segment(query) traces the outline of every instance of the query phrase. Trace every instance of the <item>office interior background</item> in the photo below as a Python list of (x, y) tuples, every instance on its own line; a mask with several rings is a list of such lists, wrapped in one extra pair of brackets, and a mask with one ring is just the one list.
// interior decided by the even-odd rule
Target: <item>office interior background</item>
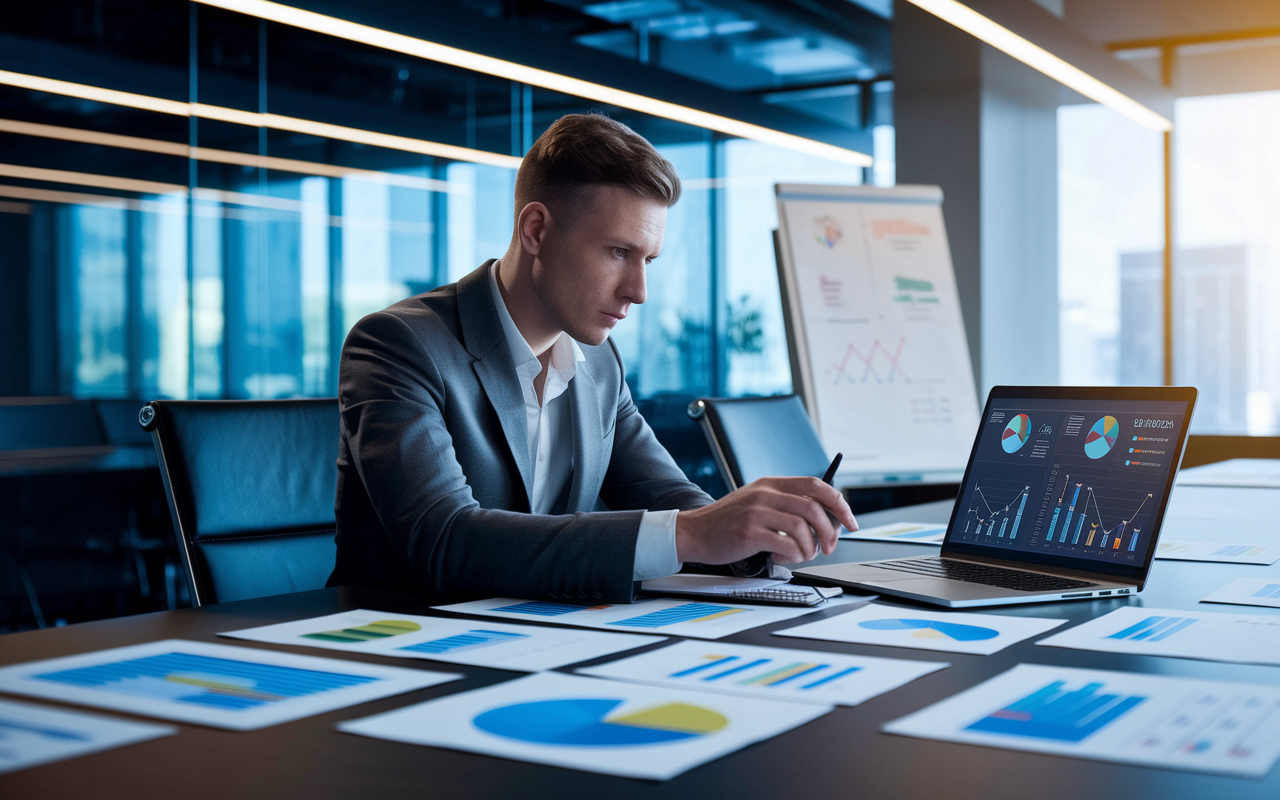
[[(0, 632), (180, 606), (188, 601), (151, 443), (134, 418), (145, 400), (333, 396), (343, 336), (362, 315), (461, 277), (508, 246), (516, 160), (562, 114), (601, 110), (638, 130), (678, 167), (686, 191), (669, 218), (664, 252), (650, 270), (649, 300), (614, 332), (640, 407), (689, 476), (714, 493), (725, 491), (684, 408), (696, 396), (774, 395), (793, 391), (772, 239), (775, 183), (940, 184), (978, 390), (998, 384), (1192, 384), (1202, 393), (1193, 431), (1204, 442), (1233, 442), (1235, 454), (1275, 452), (1280, 431), (1280, 15), (1280, 5), (1264, 0), (1204, 4), (1198, 0), (991, 0), (1045, 35), (1075, 41), (1088, 58), (1117, 61), (1174, 113), (1169, 149), (1163, 137), (906, 3), (889, 0), (464, 0), (296, 3), (311, 10), (652, 96), (873, 155), (874, 166), (858, 167), (375, 47), (182, 0), (49, 0), (7, 11), (0, 24)], [(128, 103), (64, 91), (65, 84), (129, 93)], [(279, 125), (246, 124), (227, 109), (292, 119)], [(323, 125), (402, 138), (382, 145)], [(430, 156), (432, 142), (467, 150)]]

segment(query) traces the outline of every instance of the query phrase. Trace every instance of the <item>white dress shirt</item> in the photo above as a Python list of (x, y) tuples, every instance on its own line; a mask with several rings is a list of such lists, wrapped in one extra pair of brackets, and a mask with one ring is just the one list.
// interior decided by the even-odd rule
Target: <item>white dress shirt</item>
[[(524, 397), (532, 481), (531, 493), (532, 513), (547, 514), (571, 478), (574, 455), (571, 407), (565, 392), (584, 356), (578, 343), (563, 332), (552, 346), (541, 403), (534, 387), (534, 381), (542, 370), (542, 364), (516, 326), (506, 306), (497, 281), (498, 261), (489, 270), (491, 291)], [(644, 511), (639, 528), (633, 570), (633, 580), (646, 580), (674, 574), (682, 568), (675, 546), (676, 510)]]

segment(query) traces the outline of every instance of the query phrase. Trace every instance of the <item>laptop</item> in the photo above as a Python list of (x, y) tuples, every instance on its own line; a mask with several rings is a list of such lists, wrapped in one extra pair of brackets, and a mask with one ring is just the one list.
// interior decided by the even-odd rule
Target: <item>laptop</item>
[(991, 390), (939, 555), (795, 568), (798, 577), (955, 608), (1135, 595), (1144, 588), (1155, 554), (1158, 535), (1181, 459), (1197, 394), (1195, 388), (1171, 387), (998, 387)]

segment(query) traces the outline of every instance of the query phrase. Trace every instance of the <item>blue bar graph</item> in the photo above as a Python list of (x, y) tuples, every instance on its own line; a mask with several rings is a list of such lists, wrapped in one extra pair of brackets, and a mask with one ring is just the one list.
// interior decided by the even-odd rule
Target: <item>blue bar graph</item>
[(1016, 514), (1013, 527), (1009, 537), (1011, 541), (1015, 539), (1017, 534), (1023, 514), (1027, 498), (1027, 494), (1024, 492)]
[[(1131, 541), (1127, 551), (1131, 552), (1135, 552), (1138, 536), (1139, 531), (1135, 529), (1131, 538)], [(1123, 524), (1122, 527), (1123, 530)]]
[(745, 613), (747, 609), (738, 609), (728, 606), (699, 603), (689, 603), (614, 622), (607, 624), (626, 627), (653, 628), (706, 619), (736, 613)]
[(1074, 512), (1074, 508), (1080, 492), (1080, 484), (1075, 487), (1072, 499), (1069, 505), (1068, 512), (1065, 518), (1062, 532), (1060, 536), (1059, 542), (1065, 542)]
[(1268, 584), (1252, 594), (1251, 597), (1263, 597), (1267, 598), (1280, 597), (1280, 584)]
[[(41, 726), (5, 718), (0, 718), (0, 741), (5, 737), (5, 731), (9, 731), (35, 734), (47, 738), (68, 741), (91, 741), (92, 737), (85, 733)], [(0, 749), (0, 764), (4, 761), (4, 751)]]
[(769, 663), (772, 659), (764, 658), (760, 658), (715, 674), (702, 678), (703, 681), (713, 681), (739, 673), (749, 669)]
[(836, 672), (805, 685), (799, 688), (806, 690), (814, 688), (834, 681), (861, 670), (862, 667), (853, 666)]
[(1054, 533), (1060, 513), (1062, 509), (1059, 505), (1054, 511), (1046, 537), (1046, 541), (1052, 542)]
[(288, 699), (382, 680), (364, 675), (341, 674), (175, 652), (119, 662), (101, 664), (33, 676), (37, 679), (123, 694), (238, 711)]
[[(1081, 531), (1086, 520), (1086, 516), (1082, 512), (1073, 537), (1073, 545), (1078, 541)], [(1063, 538), (1065, 539), (1065, 532), (1064, 530)]]
[(1247, 545), (1236, 545), (1234, 546), (1226, 546), (1218, 549), (1213, 552), (1214, 555), (1222, 555), (1231, 556), (1240, 555), (1248, 551), (1251, 546)]
[(1156, 642), (1166, 640), (1182, 630), (1194, 624), (1197, 620), (1193, 618), (1154, 616), (1145, 619), (1138, 623), (1105, 638), (1109, 639)]
[(1007, 525), (1008, 525), (1008, 519), (1006, 516), (1002, 521), (998, 538), (1004, 538)]
[(1099, 693), (1104, 684), (1090, 683), (1075, 691), (1064, 691), (1065, 681), (1056, 681), (968, 726), (969, 730), (1013, 736), (1071, 742), (1079, 742), (1106, 726), (1144, 701), (1146, 697)]
[(493, 645), (530, 637), (526, 634), (476, 629), (467, 632), (399, 648), (404, 651), (433, 654), (451, 653)]
[(531, 601), (492, 609), (495, 611), (499, 611), (540, 616), (557, 616), (581, 610), (587, 606)]
[(679, 671), (670, 675), (673, 678), (679, 678), (686, 677), (717, 666), (738, 660), (739, 656), (725, 656), (694, 667)]

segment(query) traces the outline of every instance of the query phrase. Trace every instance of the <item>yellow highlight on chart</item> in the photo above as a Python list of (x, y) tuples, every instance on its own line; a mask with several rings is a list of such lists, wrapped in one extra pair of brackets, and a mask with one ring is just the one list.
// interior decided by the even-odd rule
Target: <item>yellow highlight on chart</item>
[(609, 724), (673, 731), (692, 734), (709, 734), (728, 726), (728, 719), (716, 711), (698, 706), (676, 702), (645, 709), (621, 716), (606, 719)]
[(380, 620), (362, 626), (308, 634), (303, 634), (301, 638), (307, 638), (340, 643), (352, 644), (381, 639), (413, 632), (420, 631), (421, 626), (414, 622), (403, 620)]

